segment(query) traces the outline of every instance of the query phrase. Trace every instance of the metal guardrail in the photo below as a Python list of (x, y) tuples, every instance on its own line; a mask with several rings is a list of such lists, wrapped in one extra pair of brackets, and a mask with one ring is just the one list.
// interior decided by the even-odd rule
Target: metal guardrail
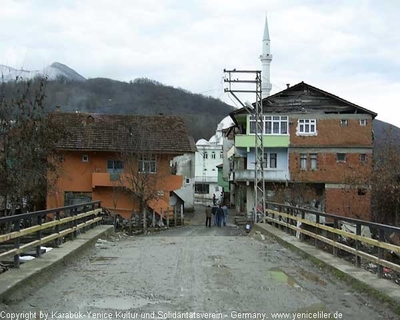
[[(72, 239), (77, 237), (78, 230), (84, 233), (88, 227), (92, 227), (101, 221), (102, 217), (98, 216), (102, 210), (100, 201), (94, 201), (80, 204), (16, 215), (10, 216), (0, 217), (0, 227), (8, 226), (12, 229), (10, 233), (0, 234), (0, 260), (10, 256), (14, 256), (14, 267), (19, 267), (20, 263), (20, 254), (25, 253), (35, 246), (37, 258), (41, 256), (41, 246), (52, 241), (55, 248), (60, 245), (63, 237), (69, 235)], [(23, 238), (27, 243), (20, 244)]]
[[(377, 265), (377, 273), (379, 277), (383, 277), (383, 268), (386, 267), (400, 273), (400, 265), (392, 262), (385, 259), (385, 252), (392, 252), (400, 256), (400, 246), (386, 242), (386, 237), (395, 234), (400, 236), (400, 228), (392, 226), (330, 214), (323, 212), (271, 202), (266, 202), (267, 213), (265, 217), (266, 221), (277, 227), (284, 229), (289, 233), (298, 232), (301, 240), (305, 240), (305, 235), (314, 238), (316, 248), (322, 242), (332, 247), (332, 254), (338, 257), (338, 249), (342, 250), (354, 255), (355, 259), (355, 265), (361, 268), (361, 259), (364, 259)], [(366, 237), (361, 235), (361, 231), (363, 226), (367, 227), (377, 235), (376, 239)], [(355, 226), (355, 233), (342, 230), (341, 227), (344, 222)], [(354, 240), (354, 247), (340, 242), (338, 237), (344, 237)], [(369, 246), (375, 248), (376, 253), (365, 252), (365, 247)], [(315, 215), (315, 222), (306, 218), (306, 214), (310, 214)], [(326, 223), (321, 223), (322, 217), (325, 218)], [(299, 221), (301, 224), (300, 228), (297, 226)]]

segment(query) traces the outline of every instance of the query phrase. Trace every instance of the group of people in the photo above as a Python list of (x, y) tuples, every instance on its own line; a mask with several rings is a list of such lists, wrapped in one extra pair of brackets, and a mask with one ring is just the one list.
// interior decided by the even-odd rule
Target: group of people
[(210, 207), (212, 206), (207, 206), (206, 211), (205, 209), (206, 217), (206, 227), (210, 227), (211, 229), (211, 220), (213, 216), (214, 226), (222, 227), (220, 226), (226, 226), (226, 222), (228, 213), (228, 209), (225, 203), (222, 207), (221, 205)]

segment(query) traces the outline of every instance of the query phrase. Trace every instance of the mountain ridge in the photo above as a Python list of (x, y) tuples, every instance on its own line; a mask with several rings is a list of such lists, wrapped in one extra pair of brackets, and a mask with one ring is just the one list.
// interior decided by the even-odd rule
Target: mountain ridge
[(6, 65), (0, 64), (0, 73), (2, 81), (6, 82), (18, 80), (31, 80), (37, 77), (43, 77), (49, 80), (55, 80), (60, 77), (70, 80), (79, 81), (85, 81), (86, 79), (81, 75), (73, 69), (64, 64), (58, 62), (54, 62), (41, 70), (33, 70), (17, 69)]

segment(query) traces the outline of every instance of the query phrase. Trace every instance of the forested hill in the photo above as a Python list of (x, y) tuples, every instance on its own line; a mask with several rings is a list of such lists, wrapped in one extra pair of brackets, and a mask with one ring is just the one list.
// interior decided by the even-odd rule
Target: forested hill
[(215, 133), (218, 123), (231, 112), (234, 108), (217, 99), (197, 94), (181, 89), (163, 85), (155, 81), (147, 79), (137, 79), (128, 83), (102, 78), (95, 78), (81, 82), (62, 79), (49, 81), (46, 86), (46, 96), (45, 103), (46, 109), (50, 110), (56, 106), (60, 106), (62, 111), (69, 112), (77, 111), (116, 114), (130, 114), (153, 115), (161, 113), (167, 115), (179, 115), (183, 117), (189, 129), (190, 133), (196, 141), (201, 138), (209, 139)]

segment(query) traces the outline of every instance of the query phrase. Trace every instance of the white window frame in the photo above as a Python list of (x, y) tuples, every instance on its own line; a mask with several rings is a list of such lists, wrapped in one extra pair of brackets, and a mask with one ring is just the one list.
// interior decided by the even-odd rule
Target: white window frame
[[(287, 116), (275, 115), (264, 115), (263, 118), (263, 130), (262, 134), (267, 135), (289, 135), (289, 117)], [(255, 115), (249, 115), (249, 134), (255, 134), (256, 122)], [(270, 133), (269, 131), (266, 124), (270, 124)]]
[(204, 159), (208, 159), (208, 153), (206, 152), (204, 152), (203, 157)]
[(216, 159), (216, 155), (215, 152), (212, 152), (211, 154), (211, 158), (214, 159)]
[(360, 154), (360, 162), (365, 163), (367, 162), (367, 155), (365, 154)]
[(310, 154), (310, 170), (315, 170), (317, 169), (318, 161), (318, 155), (316, 154)]
[(141, 173), (149, 173), (153, 174), (157, 172), (157, 161), (155, 156), (153, 155), (143, 155), (139, 158), (138, 165), (138, 172)]
[(300, 170), (307, 170), (307, 165), (308, 159), (307, 154), (300, 154)]
[[(264, 117), (264, 124), (263, 126), (264, 130), (264, 134), (269, 135), (288, 135), (288, 116), (267, 115), (265, 116)], [(284, 133), (283, 128), (285, 128), (285, 132)], [(282, 125), (285, 124), (285, 126)], [(270, 124), (269, 126), (267, 125)]]
[(367, 119), (360, 119), (359, 121), (359, 125), (362, 126), (366, 126), (367, 124)]
[(82, 155), (82, 162), (89, 162), (89, 156), (87, 155)]
[(317, 126), (316, 119), (298, 119), (298, 123), (297, 132), (298, 135), (316, 135), (317, 133)]
[(348, 126), (348, 119), (341, 119), (340, 122), (340, 126), (345, 127), (343, 126)]

